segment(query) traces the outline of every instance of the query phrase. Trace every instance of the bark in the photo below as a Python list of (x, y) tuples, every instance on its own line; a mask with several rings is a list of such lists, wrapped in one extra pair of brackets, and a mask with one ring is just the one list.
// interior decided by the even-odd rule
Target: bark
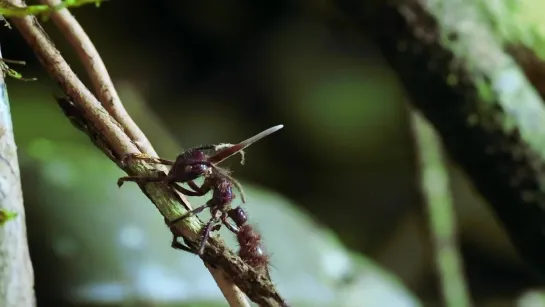
[[(28, 307), (35, 306), (34, 281), (34, 276), (28, 248), (25, 218), (16, 145), (15, 144), (7, 88), (1, 72), (0, 74), (0, 214), (3, 218), (0, 224), (0, 306), (7, 307)], [(9, 219), (12, 214), (17, 214)]]
[(385, 57), (395, 71), (413, 103), (428, 119), (439, 133), (445, 146), (453, 160), (466, 172), (476, 189), (485, 197), (504, 226), (521, 256), (530, 264), (541, 277), (545, 277), (545, 192), (545, 108), (542, 100), (517, 63), (499, 38), (495, 36), (482, 11), (486, 5), (498, 5), (495, 1), (483, 2), (468, 0), (367, 0), (338, 0), (334, 2), (345, 16), (355, 18), (363, 31), (370, 33)]

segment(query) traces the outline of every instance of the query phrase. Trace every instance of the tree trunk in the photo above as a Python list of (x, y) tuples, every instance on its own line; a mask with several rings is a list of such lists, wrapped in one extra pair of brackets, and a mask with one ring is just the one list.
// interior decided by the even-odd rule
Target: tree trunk
[(28, 248), (23, 201), (16, 145), (15, 144), (9, 103), (6, 84), (2, 73), (0, 73), (0, 222), (0, 307), (35, 307), (34, 276)]

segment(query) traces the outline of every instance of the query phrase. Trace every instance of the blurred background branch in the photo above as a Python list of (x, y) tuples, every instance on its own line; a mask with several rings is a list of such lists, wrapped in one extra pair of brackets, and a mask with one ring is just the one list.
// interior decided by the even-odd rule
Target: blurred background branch
[(443, 306), (467, 307), (472, 306), (466, 283), (463, 265), (458, 247), (458, 242), (456, 226), (456, 216), (453, 206), (453, 200), (450, 191), (450, 183), (447, 165), (444, 160), (441, 143), (433, 128), (419, 112), (413, 110), (411, 114), (413, 131), (415, 139), (420, 170), (420, 185), (428, 217), (432, 243), (434, 247), (434, 255), (437, 274), (440, 281), (443, 301)]
[(473, 184), (486, 199), (502, 222), (518, 251), (537, 273), (545, 276), (545, 234), (543, 230), (545, 224), (545, 105), (522, 70), (508, 53), (500, 37), (496, 36), (487, 23), (484, 8), (502, 4), (493, 2), (400, 0), (396, 1), (338, 1), (343, 12), (362, 21), (399, 77), (415, 106), (421, 110), (439, 132), (449, 153), (471, 178)]
[[(20, 173), (11, 115), (10, 105), (7, 88), (4, 78), (5, 74), (3, 68), (0, 72), (0, 221), (0, 306), (13, 307), (19, 306), (24, 307), (32, 307), (36, 305), (34, 289), (34, 274), (30, 258), (26, 226), (26, 217), (21, 186)], [(0, 48), (0, 62), (2, 57)]]

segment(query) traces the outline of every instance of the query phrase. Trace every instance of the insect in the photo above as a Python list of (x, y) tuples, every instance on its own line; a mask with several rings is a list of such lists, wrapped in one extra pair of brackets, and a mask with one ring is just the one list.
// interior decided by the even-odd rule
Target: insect
[[(229, 144), (209, 145), (201, 146), (189, 149), (178, 155), (175, 161), (138, 154), (132, 155), (125, 157), (125, 163), (130, 159), (139, 159), (150, 163), (167, 165), (172, 167), (167, 175), (153, 176), (127, 176), (119, 178), (117, 183), (120, 188), (126, 180), (140, 183), (159, 182), (164, 182), (169, 184), (181, 193), (190, 196), (200, 196), (204, 195), (201, 189), (192, 181), (202, 176), (213, 176), (226, 178), (234, 184), (239, 191), (244, 202), (245, 196), (240, 184), (233, 178), (229, 174), (229, 172), (216, 166), (218, 164), (236, 153), (241, 153), (243, 156), (242, 165), (244, 162), (244, 155), (243, 150), (257, 141), (283, 128), (283, 125), (277, 125), (266, 130), (235, 145)], [(194, 191), (189, 190), (175, 183), (187, 183)], [(212, 150), (217, 152), (212, 156), (208, 156), (203, 152), (206, 150)]]
[[(220, 229), (222, 224), (226, 226), (231, 231), (236, 234), (237, 240), (239, 244), (239, 249), (238, 254), (244, 262), (254, 268), (264, 272), (269, 276), (268, 267), (269, 257), (266, 253), (262, 241), (261, 236), (251, 225), (247, 223), (248, 218), (244, 210), (240, 206), (221, 211), (221, 209), (212, 207), (213, 212), (212, 217), (205, 226), (203, 231), (201, 244), (199, 250), (196, 252), (183, 244), (179, 243), (176, 236), (173, 238), (172, 247), (178, 249), (202, 255), (205, 243), (208, 239), (211, 233)], [(190, 215), (189, 213), (181, 217), (170, 222), (171, 226)], [(233, 221), (235, 225), (230, 224), (226, 219), (228, 217)], [(229, 204), (223, 204), (226, 206)]]
[(238, 228), (236, 232), (237, 240), (239, 244), (239, 251), (238, 253), (242, 260), (254, 268), (266, 270), (268, 275), (268, 268), (269, 256), (267, 255), (263, 245), (261, 235), (251, 225), (247, 223), (248, 218), (244, 210), (239, 205), (238, 207), (231, 209), (227, 212), (228, 215)]
[[(203, 229), (200, 247), (197, 251), (198, 255), (202, 255), (207, 241), (212, 231), (224, 225), (234, 233), (240, 232), (238, 228), (229, 223), (227, 218), (231, 218), (236, 223), (237, 215), (230, 216), (231, 208), (231, 203), (235, 197), (231, 187), (234, 186), (240, 191), (242, 202), (246, 202), (244, 191), (238, 181), (231, 177), (228, 171), (215, 165), (235, 154), (238, 153), (255, 142), (281, 129), (284, 125), (279, 125), (268, 129), (246, 140), (234, 145), (229, 144), (209, 145), (192, 148), (179, 155), (175, 161), (138, 155), (130, 157), (144, 160), (151, 163), (168, 165), (172, 166), (168, 174), (154, 177), (150, 176), (131, 176), (121, 177), (118, 181), (118, 187), (127, 181), (142, 183), (153, 182), (164, 182), (170, 185), (181, 193), (190, 196), (202, 196), (212, 190), (213, 194), (211, 199), (206, 204), (192, 210), (183, 216), (173, 221), (169, 222), (169, 226), (183, 219), (201, 212), (206, 208), (210, 208), (212, 216)], [(193, 181), (200, 177), (205, 177), (204, 182), (200, 187)], [(216, 153), (211, 156), (205, 155), (204, 150), (212, 150)], [(186, 183), (192, 190), (186, 189), (177, 183)]]
[[(238, 253), (242, 260), (252, 267), (257, 268), (266, 267), (268, 263), (268, 256), (265, 252), (264, 247), (261, 241), (261, 236), (251, 225), (247, 223), (248, 219), (244, 210), (240, 207), (226, 209), (230, 204), (230, 200), (229, 203), (217, 204), (216, 202), (216, 207), (211, 207), (212, 211), (212, 217), (205, 226), (203, 231), (201, 244), (197, 254), (201, 255), (204, 248), (204, 244), (212, 232), (220, 229), (222, 224), (226, 226), (230, 231), (236, 234), (240, 249)], [(170, 222), (170, 226), (188, 217), (189, 215), (198, 213), (208, 205), (204, 205)], [(174, 237), (172, 247), (192, 252), (188, 247), (180, 243)], [(228, 216), (235, 224), (234, 226), (227, 221)], [(211, 202), (223, 200), (211, 198)]]

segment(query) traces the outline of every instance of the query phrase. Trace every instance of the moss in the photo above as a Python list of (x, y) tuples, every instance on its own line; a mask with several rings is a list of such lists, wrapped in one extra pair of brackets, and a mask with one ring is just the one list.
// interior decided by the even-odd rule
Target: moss
[(10, 211), (5, 209), (0, 209), (0, 226), (3, 226), (6, 222), (11, 220), (15, 218), (18, 214), (15, 212)]

